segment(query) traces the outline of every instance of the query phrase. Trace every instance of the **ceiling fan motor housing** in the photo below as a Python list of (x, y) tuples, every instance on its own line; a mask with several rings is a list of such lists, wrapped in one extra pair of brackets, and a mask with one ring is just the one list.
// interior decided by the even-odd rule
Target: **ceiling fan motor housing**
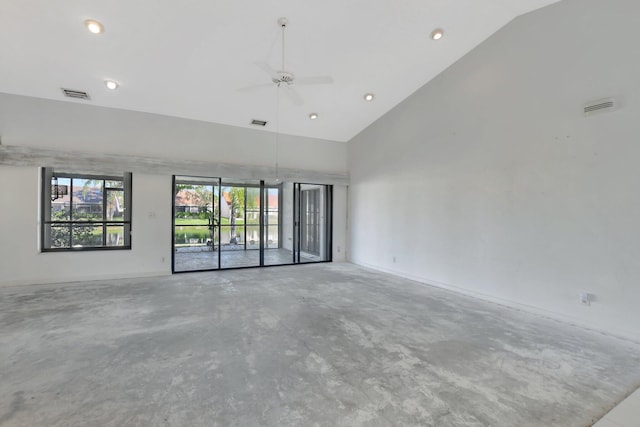
[(294, 76), (292, 73), (285, 71), (278, 71), (272, 78), (272, 80), (275, 84), (279, 85), (285, 83), (283, 84), (291, 85), (294, 81)]

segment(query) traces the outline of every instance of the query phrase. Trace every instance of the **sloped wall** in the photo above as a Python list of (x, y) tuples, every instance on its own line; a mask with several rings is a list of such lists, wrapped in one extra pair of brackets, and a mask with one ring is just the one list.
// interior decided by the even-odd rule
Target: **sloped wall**
[[(517, 18), (348, 143), (348, 166), (351, 174), (349, 223), (350, 259), (355, 263), (576, 322), (583, 325), (640, 340), (640, 312), (635, 306), (640, 297), (640, 169), (637, 164), (640, 157), (640, 58), (638, 50), (640, 3), (624, 0), (566, 0)], [(585, 118), (581, 112), (585, 102), (614, 95), (621, 105), (617, 111)], [(593, 294), (596, 300), (588, 307), (579, 302), (580, 291)]]

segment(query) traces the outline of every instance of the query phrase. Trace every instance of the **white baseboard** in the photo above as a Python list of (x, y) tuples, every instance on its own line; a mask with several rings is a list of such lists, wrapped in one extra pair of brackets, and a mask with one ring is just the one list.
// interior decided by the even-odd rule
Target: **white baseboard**
[(515, 301), (486, 294), (462, 287), (440, 282), (426, 278), (391, 269), (379, 267), (368, 263), (351, 259), (350, 263), (369, 269), (414, 281), (426, 285), (435, 287), (496, 304), (512, 309), (519, 310), (566, 323), (607, 335), (634, 342), (640, 344), (640, 335), (636, 332), (616, 329), (614, 330), (603, 329), (601, 326), (582, 319), (542, 308), (521, 303)]
[(166, 276), (171, 275), (170, 271), (161, 270), (163, 271), (117, 274), (92, 275), (86, 276), (61, 276), (41, 278), (33, 278), (17, 280), (4, 281), (0, 281), (0, 288), (7, 287), (52, 284), (69, 283), (93, 281), (123, 279), (150, 277)]

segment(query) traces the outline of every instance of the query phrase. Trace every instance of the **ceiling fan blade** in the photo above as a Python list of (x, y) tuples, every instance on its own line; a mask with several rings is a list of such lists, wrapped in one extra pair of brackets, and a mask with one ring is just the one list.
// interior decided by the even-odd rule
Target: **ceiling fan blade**
[(261, 69), (267, 73), (270, 77), (274, 76), (277, 72), (277, 70), (273, 69), (267, 62), (263, 61), (258, 61), (254, 62), (254, 64)]
[(330, 76), (314, 76), (312, 77), (304, 77), (296, 78), (296, 83), (305, 84), (330, 84), (334, 82), (332, 77)]
[(300, 95), (293, 87), (289, 86), (284, 86), (283, 89), (284, 89), (284, 93), (291, 99), (294, 104), (294, 105), (299, 106), (303, 104), (304, 103), (302, 98)]
[(237, 88), (236, 91), (241, 92), (251, 92), (264, 88), (273, 86), (273, 83), (266, 83), (264, 84), (260, 84), (247, 86), (245, 87)]

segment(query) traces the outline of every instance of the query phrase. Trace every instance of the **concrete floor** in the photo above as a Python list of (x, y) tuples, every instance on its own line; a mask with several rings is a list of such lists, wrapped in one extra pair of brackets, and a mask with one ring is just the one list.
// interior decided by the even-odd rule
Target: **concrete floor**
[(640, 345), (346, 264), (315, 264), (299, 266), (186, 274), (157, 278), (4, 288), (0, 290), (0, 426), (530, 426), (588, 426), (640, 385)]

